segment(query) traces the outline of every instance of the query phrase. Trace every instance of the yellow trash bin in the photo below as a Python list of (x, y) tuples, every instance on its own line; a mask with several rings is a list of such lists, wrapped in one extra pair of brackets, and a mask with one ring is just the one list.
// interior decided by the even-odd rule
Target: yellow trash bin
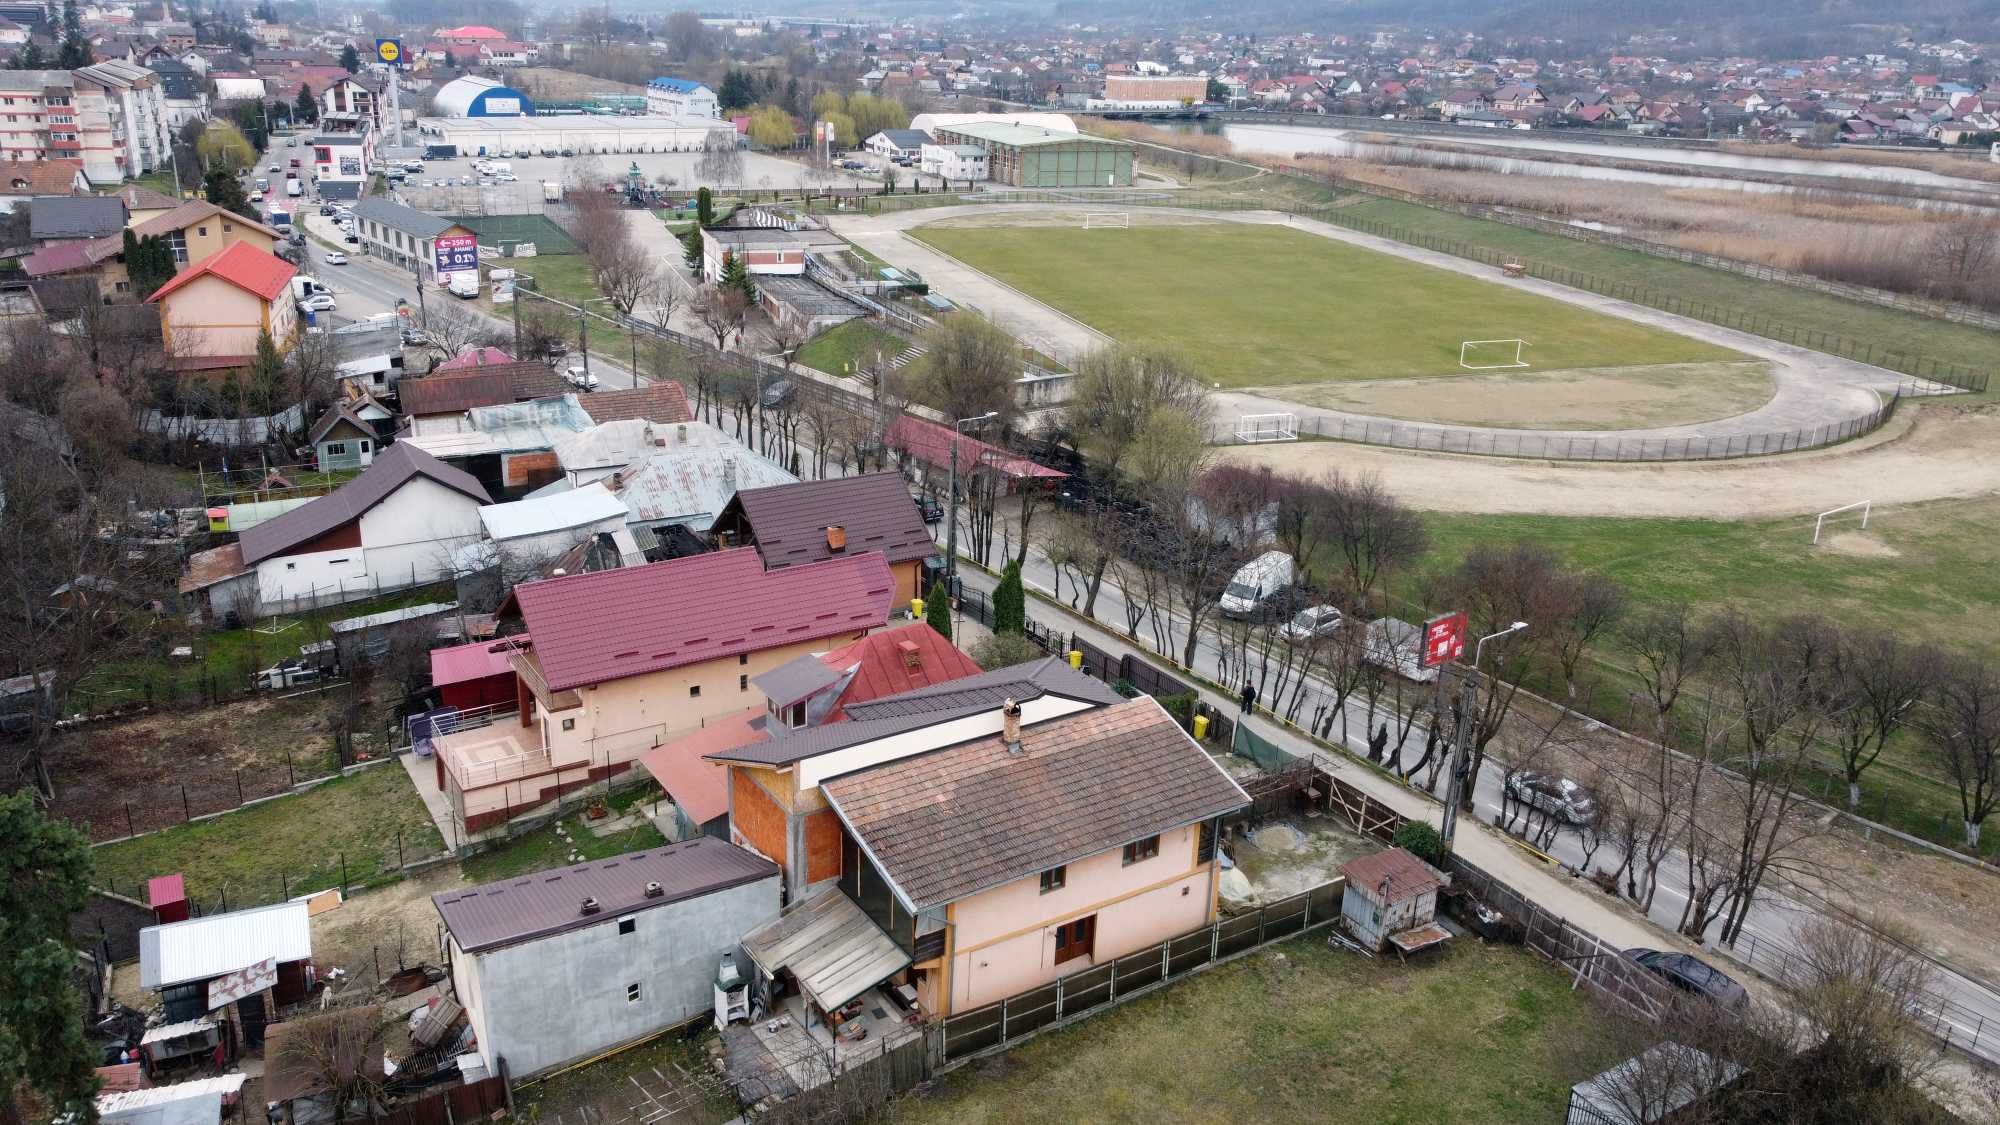
[(1196, 741), (1205, 741), (1210, 724), (1208, 715), (1196, 715), (1193, 719), (1193, 735)]
[(1081, 670), (1083, 655), (1080, 649), (1072, 649), (1067, 654), (1069, 663), (1073, 670)]
[(924, 619), (925, 615), (925, 604), (923, 598), (912, 598), (910, 605), (913, 619)]

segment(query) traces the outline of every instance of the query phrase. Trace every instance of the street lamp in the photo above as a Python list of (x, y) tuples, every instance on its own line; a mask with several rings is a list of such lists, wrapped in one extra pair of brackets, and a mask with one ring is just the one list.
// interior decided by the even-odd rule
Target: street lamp
[(947, 559), (945, 580), (948, 596), (953, 596), (955, 592), (957, 554), (956, 549), (958, 495), (957, 491), (958, 449), (958, 439), (967, 425), (982, 423), (997, 417), (999, 411), (990, 411), (983, 414), (957, 420), (953, 424), (953, 438), (949, 455), (950, 473), (949, 508), (947, 538)]
[(1484, 645), (1490, 641), (1509, 636), (1528, 628), (1528, 622), (1516, 621), (1507, 628), (1479, 639), (1474, 646), (1474, 659), (1464, 671), (1459, 715), (1456, 727), (1441, 829), (1442, 854), (1447, 857), (1451, 853), (1461, 792), (1465, 784), (1471, 729), (1477, 701), (1478, 668)]

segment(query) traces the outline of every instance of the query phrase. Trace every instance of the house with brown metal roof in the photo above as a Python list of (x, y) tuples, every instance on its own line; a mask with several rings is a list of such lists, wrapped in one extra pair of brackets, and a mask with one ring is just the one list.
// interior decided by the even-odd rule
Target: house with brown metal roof
[(346, 601), (451, 578), (455, 553), (483, 537), (479, 508), (493, 500), (474, 477), (406, 444), (399, 443), (377, 453), (361, 474), (329, 493), (242, 532), (239, 543), (243, 565), (256, 571), (259, 611), (265, 614)]
[(938, 552), (929, 528), (899, 473), (883, 472), (738, 491), (711, 528), (718, 542), (755, 546), (770, 570), (828, 558), (852, 551), (882, 551), (896, 579), (896, 600), (904, 605), (921, 594), (924, 562)]
[(719, 967), (728, 964), (747, 976), (747, 967), (735, 964), (742, 935), (777, 918), (781, 900), (779, 873), (772, 864), (723, 840), (699, 839), (437, 894), (431, 898), (443, 925), (452, 992), (464, 1007), (488, 1074), (500, 1074), (503, 1057), (509, 1079), (525, 1078), (692, 1020), (712, 1009)]
[(888, 622), (893, 584), (881, 553), (867, 552), (777, 571), (766, 571), (753, 550), (741, 549), (524, 583), (515, 588), (499, 611), (502, 631), (525, 629), (529, 640), (510, 657), (517, 677), (514, 705), (483, 714), (455, 718), (434, 738), (442, 792), (450, 799), (461, 835), (476, 835), (570, 790), (626, 772), (642, 753), (761, 701), (752, 679), (796, 658), (861, 638)]
[(559, 397), (569, 390), (564, 381), (544, 364), (530, 361), (491, 364), (398, 381), (398, 400), (412, 437), (463, 432), (471, 426), (465, 412), (478, 408)]
[[(731, 837), (755, 849), (779, 814), (801, 806), (828, 811), (834, 857), (808, 873), (817, 877), (778, 923), (744, 939), (773, 1012), (792, 995), (810, 1003), (801, 1016), (830, 1011), (877, 984), (908, 985), (925, 1016), (975, 1008), (1198, 928), (1216, 918), (1219, 819), (1249, 803), (1245, 794), (1156, 701), (1125, 698), (1052, 658), (849, 706), (848, 721), (777, 733), (769, 740), (710, 755), (731, 765)], [(810, 910), (850, 927), (856, 913), (871, 922), (874, 935), (835, 964), (820, 963), (829, 941), (789, 932), (788, 918)]]

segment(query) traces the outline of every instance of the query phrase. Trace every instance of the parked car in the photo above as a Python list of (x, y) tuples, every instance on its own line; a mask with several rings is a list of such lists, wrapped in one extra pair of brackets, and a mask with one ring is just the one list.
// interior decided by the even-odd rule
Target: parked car
[(946, 515), (943, 505), (933, 498), (925, 497), (917, 500), (922, 517), (927, 524), (933, 524), (942, 522)]
[(356, 231), (352, 229), (348, 229), (344, 233), (343, 241), (348, 244), (359, 245), (361, 241), (360, 237)]
[(347, 257), (344, 253), (337, 251), (330, 251), (325, 254), (322, 259), (325, 264), (332, 265), (345, 265), (348, 261)]
[(273, 173), (278, 173), (282, 171), (282, 164), (273, 161), (268, 167), (268, 172)]
[(1332, 606), (1314, 605), (1300, 610), (1280, 631), (1281, 638), (1291, 643), (1302, 643), (1330, 636), (1338, 630), (1343, 620), (1341, 612)]
[(575, 155), (575, 151), (571, 148), (564, 148), (560, 150), (560, 155), (565, 158), (572, 157)]
[(1246, 563), (1236, 572), (1219, 600), (1219, 608), (1223, 615), (1241, 619), (1256, 617), (1268, 613), (1281, 594), (1290, 589), (1296, 581), (1296, 563), (1289, 554), (1275, 550), (1266, 552)]
[(290, 138), (285, 142), (287, 147), (298, 147), (298, 141), (296, 137)]
[(1730, 1010), (1740, 1010), (1748, 1006), (1748, 994), (1735, 979), (1688, 953), (1642, 948), (1626, 949), (1624, 955), (1680, 990), (1708, 999)]
[(334, 208), (331, 204), (322, 203), (316, 211), (322, 217), (331, 216), (335, 213)]
[(1527, 771), (1509, 775), (1505, 784), (1508, 794), (1516, 800), (1573, 825), (1587, 824), (1597, 813), (1596, 797), (1587, 789), (1569, 778)]
[(781, 406), (791, 398), (794, 390), (793, 385), (787, 380), (780, 379), (764, 386), (760, 399), (761, 406), (766, 409), (773, 409)]
[(299, 301), (298, 306), (301, 311), (318, 312), (325, 312), (334, 311), (337, 307), (337, 300), (329, 293), (316, 293)]
[(573, 387), (586, 393), (594, 391), (599, 387), (599, 379), (594, 373), (590, 373), (580, 366), (572, 366), (567, 369), (564, 378)]
[(266, 198), (266, 192), (262, 190), (252, 191), (247, 200), (254, 203), (263, 202)]

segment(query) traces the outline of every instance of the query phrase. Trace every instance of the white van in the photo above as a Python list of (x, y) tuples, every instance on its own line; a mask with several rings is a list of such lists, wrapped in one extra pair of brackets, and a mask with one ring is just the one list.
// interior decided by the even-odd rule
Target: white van
[(480, 286), (479, 274), (475, 271), (468, 270), (454, 272), (448, 275), (448, 291), (455, 296), (469, 299), (479, 296)]
[(1296, 582), (1296, 565), (1292, 557), (1281, 551), (1267, 551), (1242, 566), (1233, 577), (1219, 600), (1219, 609), (1224, 615), (1236, 618), (1247, 618), (1255, 615), (1275, 596), (1290, 588)]

